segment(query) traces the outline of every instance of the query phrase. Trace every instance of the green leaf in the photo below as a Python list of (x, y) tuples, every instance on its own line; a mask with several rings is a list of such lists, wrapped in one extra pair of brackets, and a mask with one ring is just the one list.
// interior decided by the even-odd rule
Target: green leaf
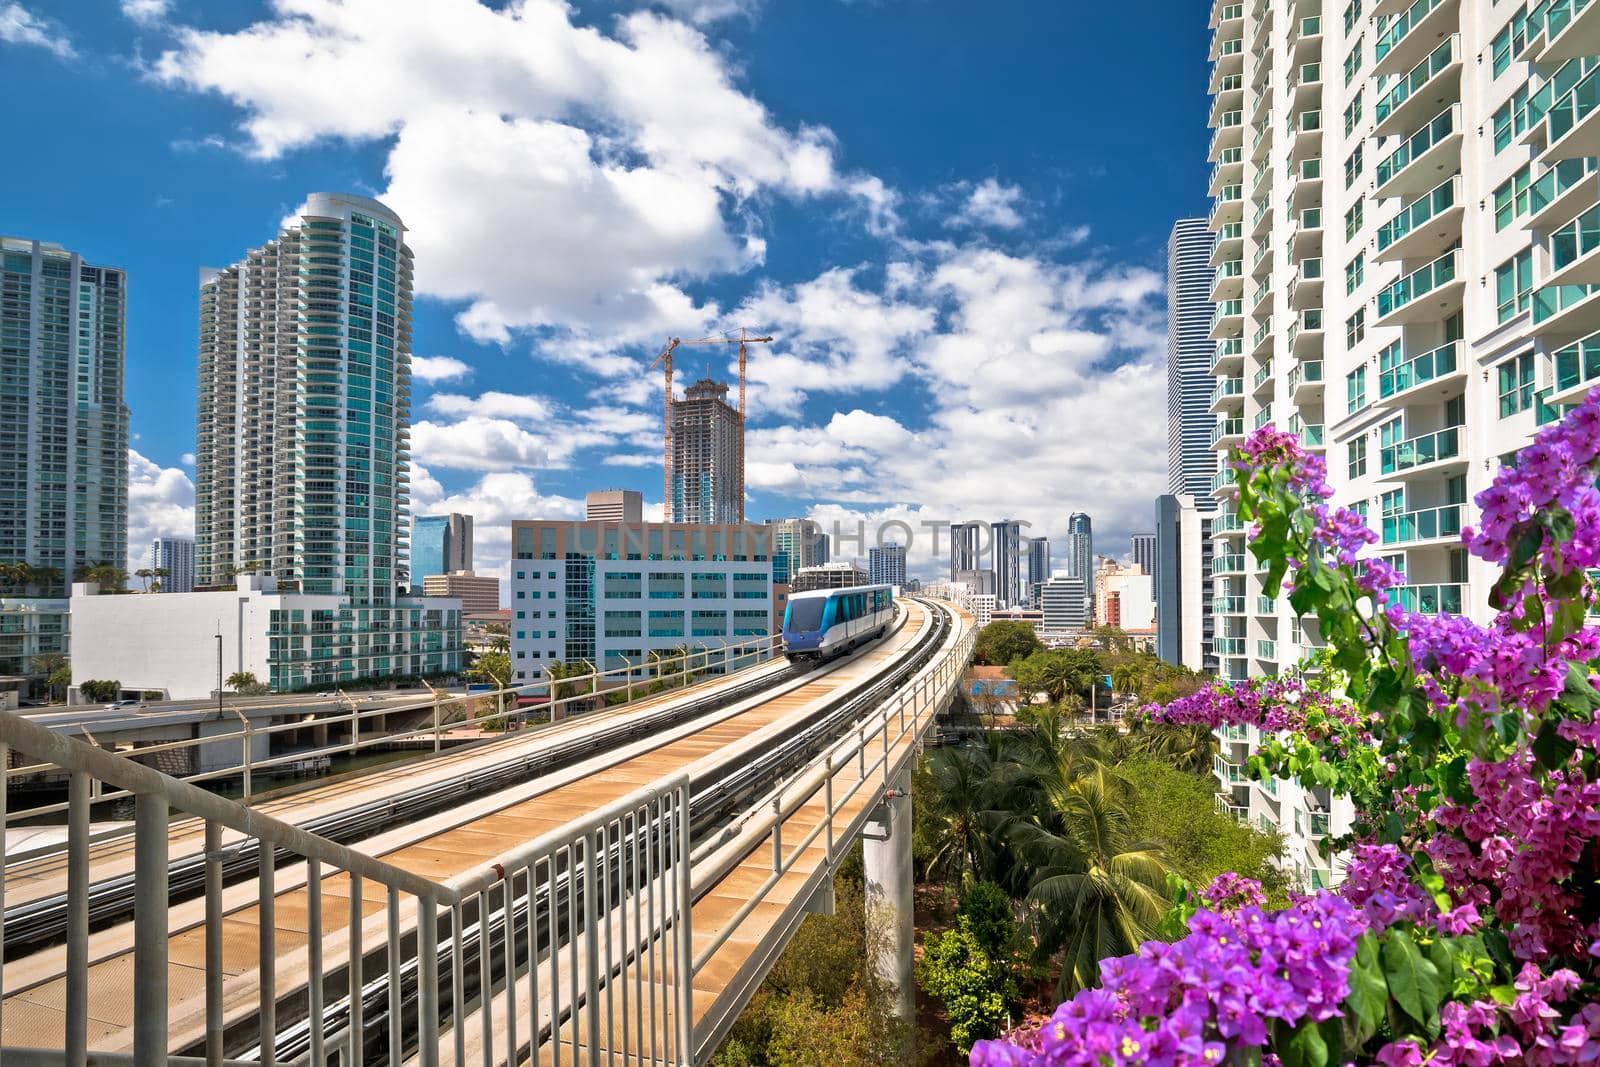
[(1330, 1052), (1323, 1028), (1320, 1024), (1306, 1021), (1289, 1034), (1286, 1040), (1281, 1039), (1274, 1042), (1274, 1047), (1284, 1067), (1326, 1067), (1330, 1059)]
[(1391, 927), (1381, 951), (1381, 955), (1389, 991), (1401, 1008), (1415, 1020), (1426, 1023), (1434, 1019), (1447, 987), (1435, 963), (1423, 954), (1407, 930)]
[(1509, 947), (1509, 939), (1504, 931), (1495, 927), (1485, 927), (1482, 932), (1482, 939), (1485, 950), (1490, 958), (1508, 975), (1515, 974), (1516, 964)]
[(1345, 1015), (1354, 1025), (1354, 1046), (1364, 1044), (1378, 1029), (1384, 1020), (1388, 997), (1388, 987), (1379, 958), (1379, 945), (1375, 935), (1368, 931), (1359, 941), (1357, 953), (1350, 970), (1350, 991), (1344, 1003)]
[(1558, 733), (1557, 728), (1560, 719), (1550, 718), (1545, 720), (1533, 742), (1532, 749), (1541, 766), (1548, 770), (1554, 770), (1565, 765), (1575, 749), (1575, 744)]

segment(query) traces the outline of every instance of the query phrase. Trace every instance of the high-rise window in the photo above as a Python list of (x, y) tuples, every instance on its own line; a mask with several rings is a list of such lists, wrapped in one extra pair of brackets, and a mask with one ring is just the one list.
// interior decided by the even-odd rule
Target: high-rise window
[(1525, 410), (1532, 406), (1535, 381), (1535, 364), (1533, 352), (1529, 351), (1505, 361), (1497, 366), (1500, 417), (1505, 418)]
[(1349, 478), (1353, 480), (1365, 475), (1367, 468), (1367, 441), (1365, 435), (1353, 438), (1347, 445), (1347, 468)]
[(1347, 374), (1347, 413), (1354, 413), (1367, 406), (1366, 383), (1366, 367), (1362, 366)]
[(1528, 248), (1503, 264), (1496, 271), (1497, 321), (1504, 323), (1529, 308), (1533, 286), (1532, 251)]

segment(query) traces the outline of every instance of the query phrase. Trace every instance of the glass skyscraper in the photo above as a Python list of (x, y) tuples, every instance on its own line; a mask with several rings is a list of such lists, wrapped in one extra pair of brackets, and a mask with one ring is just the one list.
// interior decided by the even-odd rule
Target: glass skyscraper
[(1192, 494), (1205, 510), (1212, 509), (1211, 482), (1217, 468), (1217, 457), (1211, 447), (1215, 420), (1209, 403), (1215, 382), (1210, 373), (1216, 346), (1210, 334), (1212, 307), (1210, 295), (1216, 270), (1210, 263), (1216, 240), (1205, 218), (1180, 219), (1173, 227), (1168, 244), (1168, 351), (1167, 382), (1169, 494)]
[(440, 516), (418, 516), (413, 520), (410, 544), (410, 580), (413, 591), (420, 593), (426, 577), (473, 570), (472, 516), (452, 513)]

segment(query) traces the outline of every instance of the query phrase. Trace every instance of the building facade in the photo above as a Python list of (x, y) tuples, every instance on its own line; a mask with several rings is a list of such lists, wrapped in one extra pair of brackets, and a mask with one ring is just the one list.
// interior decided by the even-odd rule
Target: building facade
[(1050, 632), (1078, 631), (1088, 627), (1090, 620), (1090, 602), (1086, 593), (1087, 583), (1081, 578), (1075, 576), (1057, 575), (1044, 583), (1041, 594), (1044, 630)]
[(766, 636), (773, 631), (772, 536), (763, 525), (645, 523), (634, 526), (597, 522), (518, 520), (512, 523), (513, 558), (509, 585), (512, 667), (515, 682), (538, 681), (553, 664), (591, 663), (609, 669), (637, 665), (642, 678), (650, 652), (723, 647)]
[(1142, 569), (1148, 575), (1155, 576), (1156, 556), (1156, 539), (1154, 534), (1133, 534), (1131, 540), (1131, 555), (1134, 564)]
[(1167, 494), (1156, 499), (1157, 563), (1154, 578), (1157, 637), (1156, 654), (1166, 662), (1214, 674), (1218, 663), (1212, 653), (1213, 602), (1210, 570), (1212, 551), (1210, 512), (1202, 512), (1189, 494)]
[(0, 563), (26, 563), (42, 572), (38, 593), (64, 599), (78, 569), (104, 563), (124, 568), (127, 558), (129, 412), (124, 403), (126, 276), (121, 269), (89, 265), (78, 254), (53, 243), (0, 236)]
[(816, 521), (802, 518), (790, 518), (768, 522), (772, 540), (772, 557), (775, 583), (782, 584), (790, 582), (794, 573), (803, 568), (812, 567), (828, 562), (828, 538)]
[(617, 522), (637, 525), (643, 523), (643, 498), (640, 492), (632, 490), (603, 490), (587, 492), (585, 503), (585, 519), (591, 521)]
[(1190, 494), (1210, 509), (1210, 484), (1217, 468), (1210, 435), (1215, 422), (1209, 407), (1214, 346), (1210, 336), (1212, 311), (1211, 294), (1216, 270), (1211, 261), (1216, 239), (1205, 218), (1180, 219), (1174, 226), (1168, 242), (1168, 350), (1167, 381), (1169, 494)]
[(691, 384), (672, 406), (672, 464), (667, 514), (669, 523), (738, 524), (742, 513), (744, 428), (739, 412), (727, 403), (728, 385), (706, 378)]
[(418, 516), (413, 520), (410, 544), (410, 582), (414, 593), (424, 589), (426, 577), (473, 570), (473, 516), (451, 512), (440, 516)]
[(1095, 587), (1096, 605), (1095, 618), (1098, 623), (1131, 631), (1146, 631), (1155, 628), (1155, 609), (1152, 576), (1136, 565), (1124, 565), (1112, 559), (1104, 559), (1097, 571)]
[(443, 597), (460, 600), (463, 611), (469, 613), (490, 613), (500, 609), (500, 581), (498, 577), (487, 575), (478, 575), (471, 571), (453, 571), (446, 574), (427, 576), (424, 580), (424, 595), (428, 597)]
[(1025, 542), (1022, 523), (1012, 520), (1003, 520), (992, 524), (990, 531), (993, 566), (996, 586), (995, 592), (1001, 608), (1009, 608), (1021, 605), (1026, 598), (1024, 582), (1024, 562)]
[(1039, 607), (1041, 585), (1051, 577), (1051, 556), (1050, 543), (1047, 537), (1032, 538), (1028, 543), (1027, 588), (1029, 605)]
[(152, 569), (166, 571), (165, 575), (159, 578), (161, 593), (185, 593), (193, 591), (195, 581), (194, 558), (195, 544), (192, 538), (157, 538), (152, 542), (150, 556)]
[(981, 522), (953, 523), (950, 528), (950, 575), (952, 581), (962, 581), (961, 574), (985, 569), (986, 557), (990, 549), (988, 525)]
[(840, 560), (803, 568), (792, 575), (790, 593), (800, 593), (824, 589), (843, 588), (868, 584), (870, 575), (868, 571), (855, 562)]
[(1092, 612), (1094, 593), (1095, 556), (1093, 544), (1092, 521), (1088, 513), (1074, 512), (1068, 518), (1066, 545), (1066, 576), (1082, 579), (1084, 587), (1086, 613)]
[(868, 578), (870, 584), (883, 584), (904, 587), (906, 583), (907, 550), (905, 545), (890, 543), (868, 548)]
[(66, 597), (0, 597), (0, 677), (20, 677), (35, 676), (36, 681), (43, 679), (43, 672), (36, 669), (35, 657), (49, 655), (71, 656), (70, 635), (70, 602)]

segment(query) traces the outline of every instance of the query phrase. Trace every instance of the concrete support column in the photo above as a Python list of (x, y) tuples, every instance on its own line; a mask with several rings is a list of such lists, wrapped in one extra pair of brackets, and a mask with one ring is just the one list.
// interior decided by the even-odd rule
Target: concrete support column
[(864, 848), (866, 911), (869, 939), (875, 940), (877, 973), (895, 992), (895, 1014), (908, 1021), (914, 1019), (915, 995), (913, 971), (914, 919), (911, 776), (908, 769), (892, 781), (892, 791), (902, 795), (881, 802), (882, 819), (867, 827)]

